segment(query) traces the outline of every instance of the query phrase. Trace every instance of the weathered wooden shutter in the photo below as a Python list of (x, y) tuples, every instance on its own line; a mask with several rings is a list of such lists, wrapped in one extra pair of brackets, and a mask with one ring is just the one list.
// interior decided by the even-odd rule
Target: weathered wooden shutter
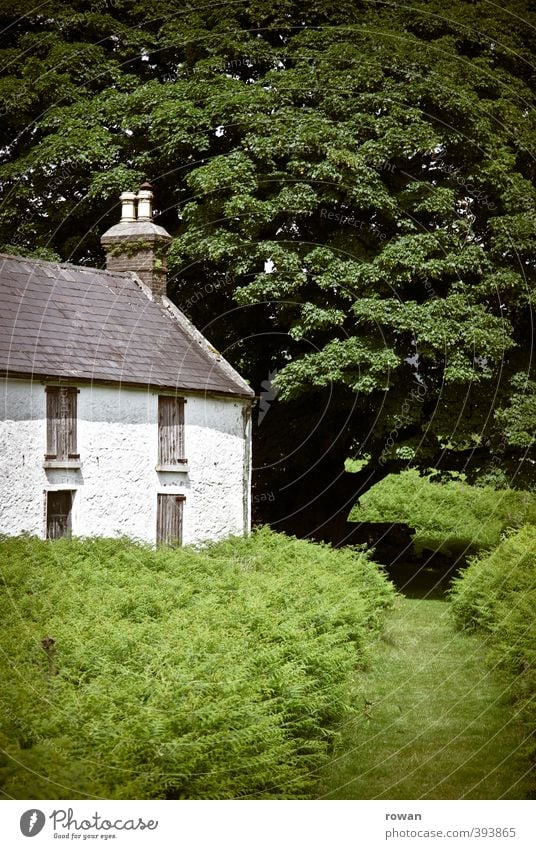
[(185, 496), (166, 494), (158, 494), (157, 499), (157, 544), (181, 545), (182, 541), (183, 525), (183, 508)]
[(47, 401), (47, 458), (60, 460), (77, 459), (77, 401), (78, 389), (71, 387), (47, 387), (46, 393)]
[(47, 458), (56, 459), (57, 455), (57, 424), (59, 416), (59, 392), (57, 387), (46, 387), (46, 411), (47, 433)]
[(159, 450), (158, 463), (164, 465), (172, 465), (184, 462), (185, 458), (184, 431), (184, 399), (171, 396), (158, 396), (158, 426)]
[(49, 491), (47, 494), (47, 539), (58, 539), (62, 537), (70, 536), (71, 528), (72, 490), (62, 490), (60, 491)]

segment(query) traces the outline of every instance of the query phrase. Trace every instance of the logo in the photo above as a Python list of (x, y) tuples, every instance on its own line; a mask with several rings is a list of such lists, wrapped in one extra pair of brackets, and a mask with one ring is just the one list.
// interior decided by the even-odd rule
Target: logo
[(265, 416), (268, 412), (271, 406), (271, 404), (277, 397), (280, 390), (273, 383), (273, 379), (278, 375), (278, 370), (269, 371), (268, 379), (261, 382), (261, 388), (258, 418), (258, 426), (260, 426)]
[(40, 833), (46, 821), (45, 814), (41, 811), (37, 809), (30, 809), (22, 814), (20, 821), (20, 828), (23, 835), (29, 837), (33, 837)]

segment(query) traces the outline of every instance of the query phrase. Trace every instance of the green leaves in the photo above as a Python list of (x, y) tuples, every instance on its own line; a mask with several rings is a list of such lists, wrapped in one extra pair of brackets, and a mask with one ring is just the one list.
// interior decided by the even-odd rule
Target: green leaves
[(444, 381), (449, 382), (479, 381), (491, 377), (493, 361), (501, 361), (506, 351), (514, 345), (508, 322), (492, 315), (479, 305), (470, 306), (462, 296), (453, 295), (443, 299), (434, 299), (423, 304), (407, 302), (404, 306), (386, 300), (370, 299), (361, 299), (355, 303), (353, 309), (360, 323), (387, 326), (387, 334), (394, 330), (412, 334), (417, 353), (425, 360), (422, 367), (426, 368), (426, 361), (445, 357)]
[(395, 353), (378, 345), (374, 347), (365, 341), (354, 337), (330, 342), (318, 353), (307, 354), (299, 360), (284, 367), (277, 376), (276, 383), (281, 390), (282, 398), (292, 398), (305, 392), (313, 387), (329, 387), (333, 384), (349, 387), (353, 392), (368, 394), (389, 384), (391, 370), (396, 369), (399, 364), (399, 360)]
[(188, 180), (190, 187), (197, 193), (202, 196), (218, 191), (224, 194), (230, 194), (239, 186), (242, 192), (254, 189), (256, 185), (254, 168), (252, 162), (244, 153), (237, 151), (228, 155), (214, 158), (206, 165), (200, 167), (191, 173)]
[(494, 254), (503, 258), (527, 260), (531, 259), (533, 255), (534, 242), (536, 235), (536, 216), (528, 211), (514, 215), (504, 216), (490, 223), (490, 228), (492, 232), (492, 247)]
[(528, 379), (524, 373), (519, 373), (513, 376), (511, 383), (513, 391), (507, 408), (498, 409), (495, 414), (495, 418), (500, 426), (505, 438), (510, 445), (529, 450), (534, 444), (536, 437), (535, 427), (536, 419), (536, 381)]
[[(174, 287), (200, 327), (207, 325), (207, 299), (197, 297), (200, 279), (217, 282), (221, 297), (209, 307), (213, 341), (217, 348), (238, 351), (251, 328), (235, 305), (258, 306), (258, 316), (280, 339), (291, 337), (294, 368), (285, 374), (288, 398), (312, 387), (337, 386), (334, 403), (349, 404), (348, 389), (366, 384), (354, 377), (341, 338), (355, 338), (367, 350), (387, 349), (402, 362), (413, 356), (416, 342), (432, 411), (443, 386), (468, 382), (506, 387), (512, 372), (528, 369), (535, 284), (536, 171), (531, 153), (536, 143), (534, 84), (529, 57), (534, 53), (534, 13), (520, 0), (514, 13), (478, 2), (414, 3), (410, 10), (372, 2), (331, 5), (327, 2), (239, 4), (178, 9), (169, 1), (154, 10), (141, 4), (96, 2), (88, 9), (76, 4), (47, 3), (48, 14), (4, 4), (4, 41), (0, 43), (5, 70), (0, 82), (5, 104), (0, 130), (1, 242), (21, 250), (48, 249), (66, 259), (101, 265), (98, 234), (114, 221), (114, 194), (146, 177), (155, 181), (162, 224), (175, 236), (170, 261)], [(254, 383), (266, 370), (266, 348), (259, 335), (244, 362)], [(362, 421), (375, 405), (384, 409), (384, 381), (368, 373)], [(445, 438), (445, 421), (421, 411), (430, 440)], [(335, 340), (306, 382), (312, 347), (320, 354)], [(405, 393), (405, 370), (399, 369), (389, 391)], [(455, 395), (449, 396), (449, 422), (461, 418)]]

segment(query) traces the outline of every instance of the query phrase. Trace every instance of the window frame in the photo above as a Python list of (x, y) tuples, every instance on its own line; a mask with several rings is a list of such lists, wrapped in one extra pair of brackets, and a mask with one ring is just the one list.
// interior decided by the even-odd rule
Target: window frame
[[(76, 490), (71, 488), (67, 488), (49, 489), (45, 490), (45, 537), (47, 540), (68, 539), (72, 538), (72, 525), (73, 507)], [(51, 536), (49, 532), (51, 516), (51, 507), (50, 502), (52, 498), (69, 494), (69, 506), (66, 515), (66, 524), (65, 533), (58, 536)]]
[[(173, 547), (180, 547), (183, 543), (184, 517), (184, 506), (186, 499), (185, 495), (177, 493), (172, 493), (158, 492), (157, 497), (156, 530), (156, 542), (157, 546), (167, 545)], [(174, 536), (166, 532), (166, 527), (171, 523), (167, 515), (166, 517), (164, 504), (169, 504), (171, 500), (180, 506), (176, 514), (177, 520), (177, 534)]]
[(157, 425), (158, 429), (157, 470), (164, 471), (186, 470), (188, 461), (186, 457), (185, 442), (186, 431), (185, 422), (185, 411), (186, 399), (182, 396), (159, 394), (158, 399)]
[(45, 461), (69, 463), (69, 461), (76, 462), (80, 460), (80, 456), (77, 445), (78, 441), (77, 427), (78, 413), (78, 395), (80, 390), (74, 386), (48, 385), (45, 388), (46, 398), (46, 446)]

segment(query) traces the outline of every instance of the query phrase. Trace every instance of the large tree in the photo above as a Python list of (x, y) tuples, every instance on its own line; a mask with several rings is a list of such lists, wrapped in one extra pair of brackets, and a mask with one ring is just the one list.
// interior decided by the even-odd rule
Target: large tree
[[(531, 379), (536, 225), (534, 75), (535, 19), (528, 2), (510, 2), (505, 9), (484, 0), (435, 0), (409, 3), (266, 0), (213, 4), (118, 0), (40, 4), (0, 1), (3, 118), (0, 221), (4, 248), (91, 263), (103, 262), (97, 237), (115, 218), (117, 193), (146, 177), (154, 181), (163, 224), (173, 233), (171, 295), (248, 378), (261, 395), (256, 432), (256, 502), (259, 515), (286, 529), (337, 539), (354, 498), (380, 478), (405, 464), (452, 469), (526, 485), (534, 468), (533, 422), (536, 411), (536, 383)], [(363, 460), (358, 474), (344, 471), (348, 456)]]

